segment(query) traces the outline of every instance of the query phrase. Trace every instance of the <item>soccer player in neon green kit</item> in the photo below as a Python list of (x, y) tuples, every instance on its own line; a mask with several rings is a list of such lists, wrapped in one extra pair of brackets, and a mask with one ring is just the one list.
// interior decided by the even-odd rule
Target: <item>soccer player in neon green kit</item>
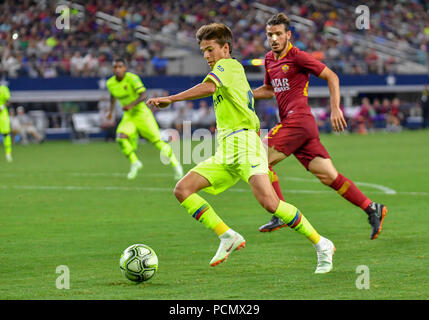
[(172, 166), (175, 172), (174, 176), (177, 181), (183, 176), (183, 170), (170, 145), (163, 141), (161, 139), (158, 125), (151, 111), (143, 101), (147, 99), (146, 89), (138, 75), (128, 72), (124, 59), (116, 59), (113, 66), (114, 76), (108, 79), (106, 84), (111, 96), (111, 108), (108, 117), (110, 120), (115, 104), (118, 99), (124, 111), (122, 119), (119, 124), (117, 130), (117, 141), (123, 154), (129, 159), (131, 166), (128, 175), (128, 179), (135, 179), (139, 170), (144, 166), (138, 158), (135, 152), (138, 146), (139, 134), (159, 149), (164, 156), (169, 158)]
[(3, 135), (3, 142), (5, 150), (6, 159), (8, 162), (12, 162), (12, 143), (10, 126), (10, 122), (8, 110), (8, 106), (10, 98), (10, 92), (8, 86), (1, 85), (0, 88), (0, 134)]
[(328, 273), (332, 268), (332, 259), (335, 249), (333, 243), (319, 234), (296, 207), (279, 199), (272, 186), (268, 174), (268, 164), (267, 155), (258, 134), (260, 127), (259, 120), (255, 113), (253, 95), (241, 64), (231, 57), (233, 38), (231, 30), (224, 24), (216, 23), (200, 27), (196, 35), (201, 49), (205, 58), (212, 70), (201, 83), (183, 92), (171, 96), (148, 99), (148, 104), (163, 108), (174, 102), (201, 98), (213, 95), (218, 134), (218, 147), (215, 155), (197, 165), (178, 182), (174, 190), (176, 198), (192, 217), (217, 234), (220, 240), (219, 248), (210, 262), (210, 266), (215, 266), (227, 259), (230, 253), (245, 246), (245, 240), (242, 235), (227, 226), (207, 201), (196, 193), (201, 190), (214, 194), (219, 194), (235, 184), (241, 179), (248, 183), (256, 199), (267, 211), (285, 221), (292, 228), (309, 239), (316, 248), (318, 262), (315, 273)]

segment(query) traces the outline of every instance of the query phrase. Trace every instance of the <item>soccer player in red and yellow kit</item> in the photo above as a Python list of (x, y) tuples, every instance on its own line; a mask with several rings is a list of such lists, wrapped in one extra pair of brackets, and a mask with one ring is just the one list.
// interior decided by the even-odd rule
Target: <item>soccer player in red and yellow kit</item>
[[(333, 129), (338, 132), (343, 131), (347, 125), (340, 107), (340, 93), (338, 76), (331, 70), (311, 55), (293, 46), (290, 41), (291, 35), (289, 28), (290, 20), (282, 12), (269, 18), (266, 27), (266, 33), (271, 50), (265, 57), (265, 77), (263, 86), (253, 90), (254, 99), (267, 99), (275, 96), (278, 105), (281, 122), (272, 128), (264, 140), (268, 147), (268, 157), (271, 173), (271, 178), (273, 186), (280, 199), (284, 199), (279, 185), (278, 178), (271, 167), (292, 154), (300, 161), (302, 165), (320, 180), (324, 184), (335, 190), (343, 197), (366, 212), (372, 229), (370, 239), (376, 239), (381, 231), (384, 218), (388, 210), (385, 205), (373, 202), (359, 190), (354, 183), (336, 170), (327, 151), (320, 141), (318, 128), (308, 103), (308, 86), (310, 73), (327, 81), (330, 94), (331, 122)], [(258, 228), (262, 232), (274, 231), (287, 225), (274, 215), (270, 222)]]

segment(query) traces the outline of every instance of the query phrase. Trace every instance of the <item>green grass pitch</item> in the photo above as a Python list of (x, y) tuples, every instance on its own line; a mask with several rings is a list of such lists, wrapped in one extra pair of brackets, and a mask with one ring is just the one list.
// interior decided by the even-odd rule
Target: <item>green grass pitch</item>
[[(317, 260), (315, 250), (304, 237), (287, 228), (268, 234), (258, 232), (258, 227), (270, 218), (253, 197), (247, 184), (240, 182), (231, 189), (215, 197), (202, 193), (228, 225), (242, 234), (248, 240), (245, 249), (232, 254), (227, 262), (213, 268), (208, 265), (218, 246), (218, 237), (193, 219), (179, 205), (172, 192), (175, 184), (172, 169), (160, 163), (158, 151), (148, 143), (140, 145), (138, 153), (145, 166), (135, 181), (127, 181), (128, 163), (115, 143), (94, 142), (89, 144), (75, 144), (68, 142), (48, 142), (42, 145), (13, 146), (14, 163), (8, 164), (0, 157), (0, 299), (234, 299), (429, 299), (429, 244), (428, 237), (429, 213), (429, 130), (396, 134), (378, 133), (365, 136), (353, 135), (322, 135), (321, 139), (329, 151), (338, 170), (357, 183), (372, 200), (386, 204), (389, 210), (382, 233), (376, 241), (369, 240), (370, 228), (365, 214), (319, 182), (292, 157), (281, 162), (276, 168), (287, 201), (297, 206), (321, 234), (331, 239), (337, 247), (333, 272), (325, 275), (313, 275)], [(118, 264), (121, 252), (132, 243), (145, 243), (155, 250), (159, 259), (159, 271), (148, 283), (135, 284), (122, 277)], [(56, 289), (57, 266), (66, 265), (70, 272), (70, 289)], [(359, 276), (356, 270), (359, 265), (368, 266), (370, 289), (357, 289), (356, 282)], [(186, 171), (194, 165), (185, 165)]]

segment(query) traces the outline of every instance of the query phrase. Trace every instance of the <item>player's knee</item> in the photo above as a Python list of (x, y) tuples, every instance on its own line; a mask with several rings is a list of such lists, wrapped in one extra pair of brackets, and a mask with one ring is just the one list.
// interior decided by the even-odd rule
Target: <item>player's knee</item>
[(274, 166), (282, 160), (282, 159), (274, 157), (269, 157), (268, 160), (268, 165), (270, 166)]
[(192, 193), (186, 186), (186, 184), (181, 181), (179, 181), (176, 185), (174, 189), (174, 194), (177, 200), (181, 203)]
[(127, 135), (123, 133), (117, 133), (116, 138), (117, 141), (120, 141), (122, 139), (127, 139), (129, 138), (128, 135)]
[(332, 176), (327, 174), (315, 174), (315, 175), (323, 184), (328, 186), (332, 184), (335, 179), (336, 178)]
[(267, 211), (271, 213), (273, 213), (277, 210), (279, 203), (279, 199), (274, 197), (270, 197), (268, 196), (266, 197), (262, 197), (259, 199), (259, 202), (263, 208)]
[(277, 210), (278, 204), (276, 201), (272, 200), (270, 201), (268, 201), (264, 202), (263, 206), (268, 212), (273, 213)]

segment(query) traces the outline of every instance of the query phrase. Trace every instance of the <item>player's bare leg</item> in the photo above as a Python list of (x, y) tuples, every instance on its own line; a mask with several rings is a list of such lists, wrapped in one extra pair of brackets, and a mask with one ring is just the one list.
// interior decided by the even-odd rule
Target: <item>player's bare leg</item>
[(3, 142), (5, 150), (6, 161), (10, 163), (11, 162), (13, 161), (12, 154), (12, 143), (11, 134), (9, 133), (3, 135)]
[(131, 141), (131, 140), (128, 135), (127, 135), (123, 133), (118, 133), (117, 136), (116, 140), (119, 145), (122, 152), (129, 160), (130, 162), (130, 170), (127, 176), (128, 179), (131, 180), (136, 178), (138, 172), (143, 166), (142, 162), (138, 159), (135, 153), (136, 145), (138, 143)]
[(174, 194), (177, 200), (181, 203), (192, 194), (196, 193), (202, 189), (211, 185), (209, 181), (204, 177), (190, 170), (183, 178), (178, 181), (176, 185), (174, 190)]
[(319, 157), (315, 157), (314, 159), (310, 161), (308, 168), (309, 171), (315, 176), (324, 184), (328, 186), (330, 186), (338, 176), (338, 173), (331, 160), (332, 159), (326, 159)]
[(278, 207), (280, 200), (271, 185), (268, 175), (264, 174), (254, 175), (249, 179), (249, 184), (255, 197), (263, 208), (269, 212), (274, 213)]
[(355, 185), (352, 181), (338, 173), (331, 160), (332, 159), (326, 159), (319, 157), (315, 157), (309, 164), (308, 170), (314, 175), (324, 184), (334, 189), (339, 194), (347, 200), (357, 206), (361, 207), (368, 215), (368, 221), (371, 226), (371, 230), (370, 239), (376, 239), (381, 232), (384, 219), (387, 212), (387, 208), (385, 205), (373, 202), (366, 197)]
[[(259, 227), (259, 231), (262, 232), (270, 232), (281, 229), (282, 228), (288, 226), (282, 220), (277, 217), (273, 215), (273, 216), (269, 222)], [(278, 151), (273, 147), (268, 147), (268, 160), (270, 168), (281, 161), (287, 157), (284, 153)], [(278, 181), (276, 187), (274, 183), (272, 183), (278, 197), (281, 199), (283, 198)], [(273, 170), (273, 174), (275, 174)]]

